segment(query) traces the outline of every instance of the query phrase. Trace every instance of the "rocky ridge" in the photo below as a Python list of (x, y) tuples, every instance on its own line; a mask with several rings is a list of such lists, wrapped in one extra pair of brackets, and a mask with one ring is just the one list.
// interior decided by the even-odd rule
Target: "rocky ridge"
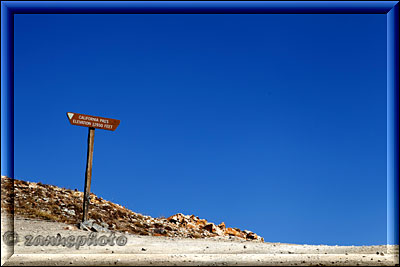
[[(232, 239), (260, 241), (263, 242), (263, 238), (252, 232), (247, 230), (241, 230), (238, 228), (226, 227), (225, 223), (216, 224), (200, 218), (194, 215), (186, 215), (179, 213), (166, 218), (155, 218), (134, 212), (122, 206), (103, 199), (91, 193), (90, 196), (89, 222), (83, 226), (86, 230), (95, 231), (116, 231), (142, 235), (193, 238), (199, 238), (218, 237)], [(1, 206), (2, 212), (13, 213), (28, 218), (42, 219), (65, 223), (69, 224), (71, 228), (76, 228), (81, 220), (83, 195), (83, 192), (40, 183), (29, 182), (1, 176)]]

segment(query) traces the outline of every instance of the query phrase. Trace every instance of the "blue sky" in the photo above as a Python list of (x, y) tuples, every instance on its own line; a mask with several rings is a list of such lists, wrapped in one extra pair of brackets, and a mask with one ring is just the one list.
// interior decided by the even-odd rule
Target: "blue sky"
[(83, 190), (86, 159), (87, 127), (70, 126), (65, 112), (74, 112), (118, 119), (122, 122), (115, 132), (95, 130), (92, 192), (143, 214), (167, 217), (176, 213), (193, 214), (211, 221), (254, 231), (270, 242), (341, 245), (386, 244), (386, 15), (30, 15), (16, 14), (15, 23), (15, 178)]

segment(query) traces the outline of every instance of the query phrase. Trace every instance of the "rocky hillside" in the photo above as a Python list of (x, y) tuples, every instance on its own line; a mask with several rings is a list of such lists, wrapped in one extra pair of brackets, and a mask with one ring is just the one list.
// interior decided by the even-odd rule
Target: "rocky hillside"
[[(180, 213), (173, 215), (168, 218), (154, 218), (134, 212), (124, 207), (101, 198), (91, 193), (89, 216), (92, 220), (88, 228), (90, 231), (97, 231), (100, 229), (92, 226), (102, 226), (99, 228), (108, 231), (118, 231), (141, 235), (195, 238), (216, 237), (246, 239), (244, 240), (264, 241), (263, 238), (250, 231), (236, 228), (227, 227), (223, 222), (218, 225), (193, 215), (184, 215)], [(66, 223), (71, 225), (71, 227), (77, 227), (82, 217), (82, 211), (83, 193), (76, 190), (61, 188), (56, 186), (24, 181), (1, 176), (1, 206), (2, 212), (14, 213), (14, 214), (29, 218), (34, 218)]]

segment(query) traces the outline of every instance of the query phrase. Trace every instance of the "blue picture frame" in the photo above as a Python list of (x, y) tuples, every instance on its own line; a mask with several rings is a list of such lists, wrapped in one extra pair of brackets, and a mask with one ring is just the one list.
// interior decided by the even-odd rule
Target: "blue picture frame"
[(399, 154), (399, 145), (398, 141), (399, 131), (399, 80), (398, 76), (399, 70), (399, 6), (398, 1), (234, 1), (230, 2), (224, 1), (209, 1), (205, 2), (187, 1), (159, 1), (149, 2), (136, 1), (132, 2), (128, 1), (100, 1), (96, 2), (88, 1), (3, 1), (1, 5), (1, 174), (10, 177), (14, 177), (14, 77), (14, 35), (14, 14), (386, 14), (387, 20), (387, 245), (399, 245), (399, 233), (398, 229), (399, 217), (398, 208), (399, 196), (398, 192), (399, 180), (399, 170), (398, 166)]

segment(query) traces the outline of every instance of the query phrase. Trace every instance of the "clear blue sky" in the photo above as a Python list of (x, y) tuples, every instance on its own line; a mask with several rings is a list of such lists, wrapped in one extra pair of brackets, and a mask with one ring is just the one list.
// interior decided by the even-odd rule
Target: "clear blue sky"
[(217, 223), (224, 221), (228, 226), (254, 231), (269, 241), (307, 244), (356, 245), (386, 244), (386, 15), (29, 15), (17, 14), (15, 21), (15, 178), (83, 190), (86, 159), (87, 127), (71, 126), (65, 112), (75, 112), (118, 119), (122, 122), (115, 132), (95, 130), (92, 192), (143, 214), (167, 217), (176, 213), (193, 214)]

